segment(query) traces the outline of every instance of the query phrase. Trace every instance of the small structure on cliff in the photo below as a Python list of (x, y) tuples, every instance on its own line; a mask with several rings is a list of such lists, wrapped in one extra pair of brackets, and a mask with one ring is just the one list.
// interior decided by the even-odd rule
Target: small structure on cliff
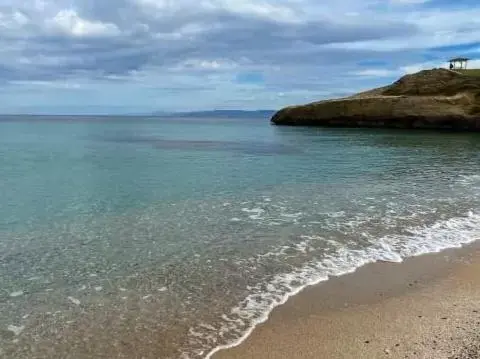
[(458, 57), (457, 58), (453, 58), (448, 61), (450, 64), (449, 68), (452, 70), (465, 69), (467, 69), (467, 64), (469, 60), (468, 58)]

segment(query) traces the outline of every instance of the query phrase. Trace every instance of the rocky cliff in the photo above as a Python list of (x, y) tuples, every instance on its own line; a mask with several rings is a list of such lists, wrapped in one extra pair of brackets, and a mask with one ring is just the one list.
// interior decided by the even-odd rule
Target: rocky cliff
[(324, 126), (335, 127), (367, 127), (443, 129), (473, 131), (480, 131), (480, 77), (474, 77), (443, 69), (433, 69), (402, 77), (391, 85), (357, 94), (349, 97), (337, 99), (321, 101), (304, 105), (287, 107), (274, 114), (271, 121), (277, 125)]

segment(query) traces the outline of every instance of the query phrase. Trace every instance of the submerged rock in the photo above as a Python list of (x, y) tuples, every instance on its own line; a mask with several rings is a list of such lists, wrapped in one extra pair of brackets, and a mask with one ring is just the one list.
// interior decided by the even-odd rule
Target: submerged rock
[(360, 93), (349, 97), (316, 102), (304, 105), (287, 107), (277, 112), (271, 119), (272, 123), (278, 125), (320, 126), (331, 127), (368, 127), (403, 128), (444, 129), (470, 131), (480, 131), (480, 77), (471, 76), (444, 69), (434, 69), (422, 71), (411, 75), (406, 75), (391, 85)]

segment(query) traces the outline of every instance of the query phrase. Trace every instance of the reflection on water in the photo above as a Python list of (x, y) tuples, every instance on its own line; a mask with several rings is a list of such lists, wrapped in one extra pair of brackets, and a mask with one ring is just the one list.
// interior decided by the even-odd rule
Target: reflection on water
[(182, 140), (168, 139), (156, 137), (117, 134), (113, 136), (105, 136), (102, 140), (120, 143), (143, 144), (147, 144), (159, 149), (192, 150), (221, 151), (229, 151), (250, 154), (297, 154), (301, 153), (301, 149), (277, 143), (258, 142), (248, 141), (222, 141), (200, 140)]

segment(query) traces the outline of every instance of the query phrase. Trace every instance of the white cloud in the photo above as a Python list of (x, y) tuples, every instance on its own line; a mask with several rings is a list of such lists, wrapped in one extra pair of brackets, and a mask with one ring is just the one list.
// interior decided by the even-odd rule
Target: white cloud
[(344, 43), (333, 43), (325, 46), (332, 48), (345, 48), (355, 50), (371, 50), (388, 51), (416, 49), (421, 49), (471, 43), (479, 41), (480, 37), (480, 6), (461, 9), (423, 9), (415, 11), (392, 13), (386, 16), (379, 17), (381, 18), (402, 19), (405, 23), (416, 27), (419, 31), (415, 34), (410, 34), (388, 39), (378, 39), (355, 41)]
[[(442, 62), (436, 61), (434, 62), (425, 62), (406, 65), (399, 68), (402, 73), (406, 73), (408, 74), (415, 73), (420, 71), (425, 70), (436, 68), (448, 68), (448, 64), (444, 61)], [(480, 59), (476, 59), (468, 61), (468, 68), (480, 68)]]
[(68, 9), (60, 11), (51, 19), (46, 22), (55, 29), (65, 33), (69, 35), (81, 37), (86, 36), (106, 36), (117, 35), (120, 31), (116, 25), (109, 23), (105, 23), (98, 21), (91, 21), (81, 18), (77, 13), (77, 12), (71, 9)]
[(228, 60), (220, 59), (212, 60), (190, 59), (185, 61), (172, 67), (171, 70), (176, 71), (198, 70), (215, 71), (219, 71), (232, 70), (238, 67), (239, 65), (238, 63)]
[(160, 11), (167, 11), (167, 10), (176, 8), (177, 6), (182, 0), (175, 1), (167, 0), (134, 0), (134, 2), (140, 7), (138, 8), (144, 9), (148, 12), (153, 10)]
[(3, 28), (9, 30), (18, 30), (29, 23), (29, 20), (27, 16), (23, 13), (19, 11), (12, 11), (14, 12), (10, 12), (4, 13), (0, 12), (0, 28)]
[(422, 4), (432, 1), (430, 0), (390, 0), (390, 4), (391, 3), (395, 5), (415, 5)]
[(32, 87), (41, 87), (57, 89), (67, 89), (71, 90), (74, 89), (79, 89), (83, 86), (79, 85), (81, 84), (64, 81), (27, 81), (20, 80), (16, 81), (10, 81), (9, 84), (12, 85)]
[(256, 16), (277, 21), (294, 22), (300, 20), (292, 7), (277, 2), (269, 1), (235, 0), (203, 0), (199, 1), (191, 0), (134, 0), (137, 5), (146, 12), (155, 11), (156, 16), (165, 17), (180, 12), (187, 13), (195, 9), (199, 12), (205, 11), (208, 12), (214, 12), (223, 11), (229, 13), (240, 14), (250, 16)]
[(377, 68), (373, 68), (371, 69), (366, 69), (353, 72), (352, 74), (357, 76), (372, 77), (389, 77), (398, 75), (398, 71), (386, 69)]
[(300, 20), (295, 11), (291, 8), (281, 4), (263, 1), (239, 0), (212, 0), (203, 3), (207, 3), (214, 8), (221, 8), (234, 13), (257, 16), (278, 21), (295, 22)]

